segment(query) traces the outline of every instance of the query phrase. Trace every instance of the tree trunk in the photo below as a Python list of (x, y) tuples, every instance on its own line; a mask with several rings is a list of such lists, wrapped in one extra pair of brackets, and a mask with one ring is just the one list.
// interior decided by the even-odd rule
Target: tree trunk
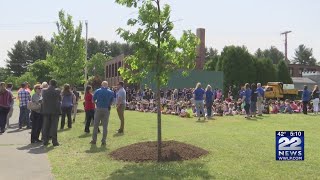
[(162, 159), (161, 152), (162, 136), (161, 129), (162, 131), (161, 124), (161, 106), (160, 97), (161, 99), (160, 92), (160, 82), (158, 78), (157, 83), (157, 88), (156, 86), (157, 92), (157, 119), (158, 125), (157, 123), (158, 133), (158, 161), (159, 163)]
[(161, 28), (160, 17), (161, 13), (160, 4), (160, 0), (157, 0), (156, 3), (157, 3), (158, 13), (158, 30), (157, 34), (158, 36), (157, 43), (158, 47), (157, 58), (157, 78), (156, 76), (157, 83), (156, 87), (157, 91), (157, 117), (158, 127), (157, 125), (158, 131), (158, 161), (159, 163), (162, 159), (161, 152), (162, 137), (161, 129), (162, 131), (161, 124), (161, 112), (160, 93), (160, 56), (161, 42), (160, 37), (161, 39)]

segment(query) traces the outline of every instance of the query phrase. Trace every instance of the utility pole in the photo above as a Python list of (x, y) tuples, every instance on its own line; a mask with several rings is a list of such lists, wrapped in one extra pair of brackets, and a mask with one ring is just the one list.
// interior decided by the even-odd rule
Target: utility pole
[(284, 32), (283, 32), (279, 35), (285, 35), (285, 58), (286, 62), (288, 62), (287, 51), (288, 46), (287, 45), (287, 35), (293, 31), (286, 31)]
[(85, 67), (85, 73), (84, 77), (85, 75), (85, 80), (84, 89), (84, 91), (87, 85), (88, 77), (87, 79), (88, 75), (87, 61), (88, 59), (88, 22), (89, 21), (85, 20), (86, 33), (85, 46), (86, 51), (85, 54), (86, 54), (85, 59), (85, 64), (86, 62)]

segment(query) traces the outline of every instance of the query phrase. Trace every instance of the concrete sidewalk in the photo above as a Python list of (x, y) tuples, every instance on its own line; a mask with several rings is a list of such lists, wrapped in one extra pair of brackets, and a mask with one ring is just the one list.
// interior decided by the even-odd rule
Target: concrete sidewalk
[(11, 128), (7, 129), (5, 133), (0, 136), (0, 179), (21, 180), (27, 180), (32, 179), (41, 180), (54, 179), (51, 173), (51, 169), (47, 155), (44, 148), (41, 143), (35, 144), (30, 144), (30, 136), (31, 130), (27, 130), (24, 128), (19, 131), (18, 127), (19, 107), (15, 105), (13, 115), (10, 121)]

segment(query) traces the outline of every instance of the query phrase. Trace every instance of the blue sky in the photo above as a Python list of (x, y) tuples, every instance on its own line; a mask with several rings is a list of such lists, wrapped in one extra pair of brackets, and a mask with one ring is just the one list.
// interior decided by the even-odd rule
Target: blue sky
[[(258, 48), (264, 49), (274, 45), (284, 52), (284, 37), (280, 37), (280, 32), (288, 30), (294, 31), (289, 35), (288, 42), (288, 56), (290, 60), (294, 55), (294, 50), (300, 44), (304, 44), (308, 47), (313, 48), (314, 55), (316, 59), (320, 60), (320, 26), (319, 22), (320, 12), (320, 0), (314, 0), (244, 0), (240, 1), (236, 0), (162, 0), (172, 6), (172, 20), (176, 20), (174, 34), (178, 37), (183, 29), (190, 29), (195, 32), (196, 28), (201, 27), (206, 29), (206, 45), (211, 46), (221, 51), (224, 46), (229, 45), (244, 45), (248, 47), (249, 51), (253, 53)], [(19, 40), (31, 40), (36, 35), (41, 35), (49, 39), (56, 30), (56, 26), (53, 22), (58, 20), (58, 11), (63, 9), (68, 13), (73, 16), (75, 21), (84, 20), (88, 20), (89, 24), (89, 37), (94, 37), (99, 40), (118, 41), (122, 41), (114, 31), (119, 27), (124, 27), (127, 19), (137, 14), (137, 10), (125, 8), (114, 3), (114, 0), (92, 0), (88, 1), (80, 0), (31, 0), (27, 1), (19, 0), (0, 0), (0, 66), (4, 66), (4, 61), (7, 57), (7, 51)]]

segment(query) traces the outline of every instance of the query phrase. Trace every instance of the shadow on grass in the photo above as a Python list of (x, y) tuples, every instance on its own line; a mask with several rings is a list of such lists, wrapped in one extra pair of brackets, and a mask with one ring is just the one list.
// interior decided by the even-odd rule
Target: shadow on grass
[(29, 144), (25, 146), (19, 147), (16, 149), (21, 150), (28, 150), (28, 153), (33, 154), (43, 154), (48, 152), (52, 150), (53, 148), (53, 146), (49, 147), (45, 147), (41, 144), (43, 143), (32, 143), (34, 144)]
[(69, 131), (73, 128), (66, 128), (64, 129), (59, 129), (58, 132)]
[(98, 153), (107, 151), (107, 150), (106, 146), (102, 146), (98, 147), (95, 145), (91, 145), (90, 149), (85, 151), (87, 153)]
[(77, 137), (80, 138), (85, 138), (93, 136), (89, 133), (84, 133), (86, 134), (83, 134)]
[(112, 136), (115, 137), (119, 137), (124, 136), (124, 133), (116, 133)]
[(209, 121), (204, 120), (202, 121), (196, 121), (196, 123), (208, 123)]
[(150, 163), (142, 164), (144, 163), (129, 164), (123, 167), (123, 168), (112, 173), (108, 179), (109, 180), (133, 179), (139, 180), (142, 179), (215, 179), (215, 177), (211, 175), (203, 163), (180, 162), (182, 163)]

